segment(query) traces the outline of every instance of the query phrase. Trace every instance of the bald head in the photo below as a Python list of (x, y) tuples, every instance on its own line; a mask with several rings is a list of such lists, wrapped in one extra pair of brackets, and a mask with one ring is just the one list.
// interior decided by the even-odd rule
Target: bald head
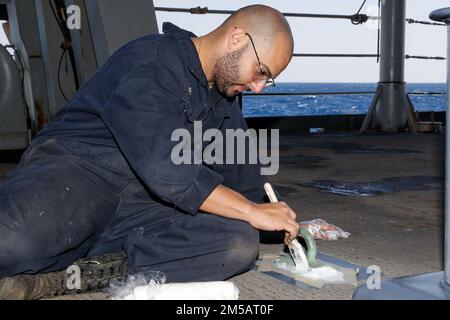
[(286, 49), (290, 50), (292, 55), (294, 45), (294, 41), (290, 27), (286, 19), (281, 12), (273, 8), (262, 5), (249, 5), (238, 10), (227, 19), (224, 22), (218, 29), (227, 30), (231, 28), (238, 27), (246, 30), (261, 47), (273, 45), (273, 40), (280, 38), (285, 42)]
[(282, 13), (270, 7), (262, 5), (252, 5), (240, 9), (233, 14), (216, 29), (204, 36), (193, 40), (198, 50), (203, 69), (210, 85), (214, 84), (225, 96), (233, 96), (243, 91), (249, 91), (260, 92), (266, 85), (274, 80), (286, 67), (292, 58), (294, 43), (290, 27)]

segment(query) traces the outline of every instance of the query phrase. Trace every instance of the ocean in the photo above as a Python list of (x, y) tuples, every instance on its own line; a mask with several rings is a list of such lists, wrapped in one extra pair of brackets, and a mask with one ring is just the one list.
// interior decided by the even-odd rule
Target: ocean
[[(289, 116), (324, 115), (351, 114), (363, 114), (367, 113), (374, 94), (342, 95), (324, 95), (312, 94), (304, 96), (258, 96), (250, 94), (243, 97), (243, 113), (245, 117)], [(265, 89), (264, 93), (307, 93), (330, 92), (375, 92), (377, 83), (278, 83), (275, 87)], [(434, 94), (432, 95), (409, 95), (417, 111), (446, 111), (446, 106), (447, 96)], [(447, 92), (447, 87), (445, 83), (408, 83), (407, 88), (407, 93), (422, 92)]]

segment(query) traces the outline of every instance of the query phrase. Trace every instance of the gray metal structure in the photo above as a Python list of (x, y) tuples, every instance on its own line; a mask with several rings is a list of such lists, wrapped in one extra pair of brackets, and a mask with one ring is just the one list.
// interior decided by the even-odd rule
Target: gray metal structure
[(414, 132), (414, 123), (411, 106), (407, 97), (406, 84), (404, 79), (405, 41), (406, 5), (405, 0), (382, 0), (381, 5), (380, 67), (380, 79), (377, 92), (370, 107), (361, 131), (363, 132), (372, 127), (382, 131), (392, 132), (404, 130), (408, 125), (410, 130)]
[[(37, 122), (36, 106), (41, 108), (43, 118), (48, 117), (47, 107), (49, 103), (46, 87), (47, 87), (44, 64), (42, 57), (42, 48), (37, 26), (37, 20), (36, 9), (34, 1), (20, 0), (16, 1), (8, 0), (0, 0), (0, 3), (7, 5), (8, 18), (11, 38), (11, 43), (14, 47), (15, 53), (14, 53), (16, 62), (15, 67), (20, 68), (23, 76), (23, 82), (19, 82), (13, 86), (19, 85), (23, 91), (20, 99), (13, 101), (14, 105), (0, 108), (0, 109), (11, 108), (19, 113), (19, 115), (23, 115), (22, 107), (25, 102), (28, 107), (28, 113), (31, 119), (30, 130), (36, 130)], [(23, 148), (23, 143), (20, 143), (12, 145), (3, 138), (0, 144), (0, 149), (18, 149)], [(5, 120), (8, 122), (11, 116), (0, 112), (0, 118), (2, 125)], [(16, 132), (20, 128), (15, 128)]]
[(95, 51), (98, 66), (102, 66), (114, 51), (124, 44), (134, 39), (147, 34), (153, 34), (158, 33), (158, 29), (157, 24), (153, 1), (143, 0), (124, 1), (122, 0), (85, 0), (84, 3), (92, 37), (92, 41)]
[(83, 85), (96, 71), (98, 67), (93, 41), (92, 35), (84, 0), (65, 0), (66, 6), (76, 5), (80, 8), (81, 20), (81, 30), (74, 29), (70, 31), (70, 35), (76, 64), (76, 69), (80, 85)]
[[(7, 5), (8, 19), (10, 30), (11, 44), (14, 48), (16, 61), (20, 61), (23, 75), (23, 99), (28, 107), (28, 112), (30, 119), (30, 130), (36, 132), (43, 128), (46, 122), (51, 121), (52, 117), (62, 105), (64, 101), (59, 89), (57, 81), (57, 72), (59, 57), (59, 49), (62, 38), (58, 32), (58, 28), (50, 9), (48, 1), (40, 0), (31, 1), (27, 0), (0, 0)], [(61, 71), (61, 79), (64, 84), (64, 91), (73, 90), (72, 76)], [(21, 105), (23, 100), (16, 100), (16, 104)], [(11, 149), (7, 147), (0, 147), (0, 149)], [(5, 117), (1, 113), (0, 117)]]
[(5, 48), (0, 45), (0, 84), (0, 116), (0, 149), (18, 149), (25, 148), (28, 144), (28, 137), (26, 119), (26, 110), (22, 95), (21, 78), (19, 71), (15, 62)]
[[(413, 299), (418, 300), (427, 299), (450, 299), (450, 131), (447, 124), (446, 132), (445, 180), (445, 227), (444, 260), (444, 271), (440, 272), (399, 278), (381, 281), (381, 289), (374, 289), (370, 290), (367, 286), (361, 286), (355, 292), (353, 298), (357, 300), (364, 300), (371, 299), (375, 300), (400, 299)], [(450, 7), (434, 11), (430, 15), (431, 20), (445, 22), (448, 28), (447, 75), (447, 81), (448, 93), (450, 90)], [(447, 94), (447, 103), (446, 122), (450, 125), (450, 95)]]
[(45, 67), (46, 87), (48, 99), (47, 112), (50, 121), (55, 113), (65, 105), (65, 100), (58, 83), (58, 76), (60, 79), (61, 87), (64, 95), (70, 98), (76, 91), (76, 87), (74, 81), (73, 73), (69, 65), (65, 72), (67, 57), (63, 58), (63, 63), (60, 71), (59, 63), (62, 53), (61, 45), (64, 39), (52, 12), (49, 0), (35, 0), (36, 12), (40, 41), (42, 48), (42, 59)]
[[(66, 103), (65, 96), (70, 99), (76, 91), (75, 72), (80, 85), (86, 82), (105, 62), (117, 48), (136, 38), (148, 34), (158, 33), (155, 10), (152, 1), (144, 0), (132, 0), (128, 1), (114, 0), (64, 0), (65, 6), (76, 5), (80, 8), (81, 20), (81, 29), (70, 30), (69, 39), (65, 39), (59, 27), (49, 0), (0, 0), (1, 4), (7, 4), (8, 19), (11, 32), (11, 44), (15, 49), (16, 60), (20, 59), (23, 65), (23, 98), (8, 98), (8, 106), (4, 106), (0, 99), (0, 132), (6, 131), (1, 127), (15, 123), (10, 119), (22, 117), (22, 122), (26, 121), (23, 111), (23, 104), (27, 105), (31, 123), (31, 129), (35, 132), (43, 128)], [(62, 57), (63, 51), (60, 46), (66, 40), (71, 43), (75, 64), (73, 72), (68, 55)], [(17, 149), (24, 148), (28, 144), (6, 142), (4, 135), (0, 139), (0, 149)], [(18, 80), (12, 87), (22, 87), (22, 81)], [(6, 110), (17, 110), (17, 114), (6, 113)], [(23, 130), (23, 126), (17, 126), (14, 132)], [(18, 95), (13, 90), (10, 95)], [(14, 68), (18, 73), (19, 65)], [(2, 88), (6, 91), (6, 86)]]

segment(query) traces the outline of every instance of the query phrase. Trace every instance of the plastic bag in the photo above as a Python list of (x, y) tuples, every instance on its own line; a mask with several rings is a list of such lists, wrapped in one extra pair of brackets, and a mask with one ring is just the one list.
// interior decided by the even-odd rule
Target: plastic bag
[(314, 239), (319, 240), (325, 240), (332, 241), (337, 240), (340, 238), (348, 238), (350, 235), (350, 233), (345, 231), (338, 227), (334, 225), (328, 223), (322, 219), (314, 219), (314, 220), (302, 222), (300, 224), (301, 227), (306, 228), (310, 232)]
[(112, 300), (237, 300), (239, 296), (239, 288), (232, 282), (226, 281), (204, 282), (176, 283), (165, 284), (166, 278), (162, 272), (156, 271), (152, 271), (144, 274), (130, 275), (124, 283), (119, 281), (111, 282), (110, 287), (106, 290)]
[(155, 298), (160, 292), (161, 285), (165, 284), (166, 278), (163, 272), (157, 271), (148, 271), (150, 272), (135, 274), (137, 275), (128, 275), (127, 280), (125, 281), (121, 281), (115, 280), (111, 281), (110, 285), (106, 292), (112, 300), (137, 300), (142, 293), (140, 288), (146, 287), (147, 289), (145, 293), (146, 297), (145, 301), (146, 300)]

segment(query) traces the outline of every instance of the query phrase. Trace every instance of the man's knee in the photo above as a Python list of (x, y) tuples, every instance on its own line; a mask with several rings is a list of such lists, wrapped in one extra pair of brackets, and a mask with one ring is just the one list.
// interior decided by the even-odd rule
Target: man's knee
[(257, 230), (248, 224), (239, 222), (240, 224), (239, 228), (236, 229), (235, 233), (230, 236), (229, 249), (227, 255), (223, 264), (227, 264), (236, 268), (236, 273), (240, 273), (248, 270), (252, 268), (258, 256), (259, 252), (259, 234)]
[[(35, 259), (41, 250), (38, 247), (38, 241), (31, 241), (25, 236), (20, 235), (13, 230), (8, 229), (3, 226), (0, 226), (0, 275), (3, 271), (8, 270), (8, 272), (19, 273), (26, 271), (22, 266), (28, 264)], [(18, 270), (15, 272), (14, 269)]]
[(5, 219), (4, 212), (0, 211), (0, 215), (3, 215), (3, 219), (0, 222), (0, 277), (16, 275), (22, 273), (33, 273), (38, 272), (48, 266), (55, 263), (54, 246), (58, 245), (58, 241), (53, 241), (53, 245), (49, 245), (49, 233), (44, 230), (37, 230), (26, 224), (21, 220), (9, 219)]
[[(57, 242), (54, 246), (44, 244), (48, 239), (30, 236), (20, 233), (12, 233), (6, 234), (4, 232), (0, 238), (0, 278), (12, 276), (25, 273), (33, 274), (50, 272), (62, 270), (79, 258), (85, 255), (88, 250), (88, 247), (81, 245), (76, 249), (63, 251)], [(0, 225), (0, 235), (3, 230)], [(61, 252), (59, 255), (55, 252)]]

